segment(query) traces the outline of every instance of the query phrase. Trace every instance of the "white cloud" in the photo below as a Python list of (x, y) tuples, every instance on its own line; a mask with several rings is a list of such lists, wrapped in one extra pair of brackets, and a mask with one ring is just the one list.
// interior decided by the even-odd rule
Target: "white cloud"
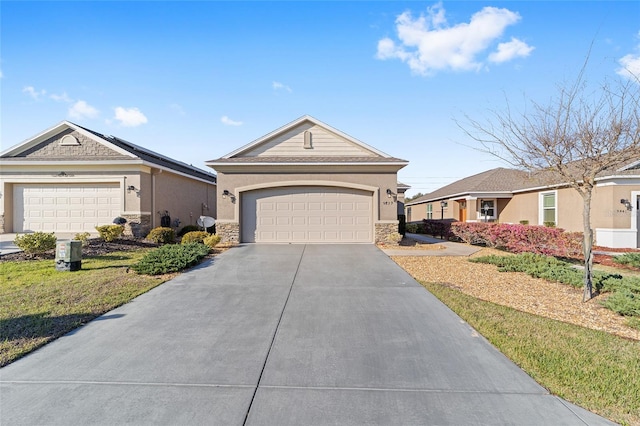
[(138, 108), (134, 107), (129, 108), (119, 107), (114, 108), (115, 114), (114, 119), (118, 121), (122, 126), (127, 127), (136, 127), (142, 124), (147, 123), (147, 118)]
[(50, 97), (52, 99), (55, 101), (62, 102), (70, 103), (74, 101), (68, 96), (66, 92), (63, 92), (63, 93), (59, 95), (57, 94), (51, 94)]
[(510, 42), (502, 43), (499, 44), (496, 52), (491, 53), (488, 58), (491, 62), (499, 63), (506, 62), (518, 57), (527, 57), (535, 48), (513, 37)]
[[(622, 57), (618, 62), (621, 66), (616, 72), (620, 75), (633, 80), (640, 81), (640, 53), (628, 54)], [(640, 43), (636, 50), (640, 51)], [(638, 34), (638, 38), (640, 38), (640, 31)]]
[(240, 121), (235, 121), (231, 119), (227, 116), (223, 116), (222, 118), (221, 116), (221, 122), (226, 125), (233, 126), (241, 126), (243, 123)]
[(274, 81), (272, 84), (272, 88), (276, 91), (280, 90), (284, 90), (290, 93), (292, 92), (292, 89), (290, 87), (279, 82)]
[(37, 100), (46, 95), (46, 90), (42, 90), (38, 91), (32, 86), (25, 86), (22, 91), (31, 97), (32, 99)]
[[(520, 21), (521, 17), (518, 13), (502, 8), (486, 7), (472, 16), (470, 22), (451, 25), (447, 23), (445, 12), (441, 2), (427, 8), (427, 12), (414, 19), (409, 10), (396, 17), (396, 27), (398, 43), (389, 38), (379, 39), (376, 57), (381, 60), (396, 59), (406, 62), (414, 73), (424, 75), (432, 75), (441, 70), (466, 71), (482, 69), (483, 63), (477, 57), (487, 50), (503, 33), (507, 27)], [(495, 60), (504, 61), (519, 56), (526, 56), (533, 48), (515, 38), (509, 43), (504, 43), (494, 55)]]
[(82, 100), (79, 100), (70, 107), (68, 111), (69, 118), (80, 120), (86, 118), (94, 118), (98, 116), (99, 112), (98, 110)]

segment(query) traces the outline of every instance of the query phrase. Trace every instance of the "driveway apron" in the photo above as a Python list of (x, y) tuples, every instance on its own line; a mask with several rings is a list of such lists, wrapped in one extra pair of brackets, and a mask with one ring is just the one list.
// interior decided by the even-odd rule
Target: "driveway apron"
[(353, 425), (362, 424), (450, 424), (587, 425), (612, 424), (602, 418), (549, 394), (373, 245), (245, 245), (230, 250), (0, 370), (0, 424), (84, 425), (89, 424)]

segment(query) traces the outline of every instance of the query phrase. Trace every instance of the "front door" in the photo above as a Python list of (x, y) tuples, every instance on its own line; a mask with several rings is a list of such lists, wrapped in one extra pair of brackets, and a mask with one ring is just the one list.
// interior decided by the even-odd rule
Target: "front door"
[(459, 221), (464, 222), (466, 222), (467, 216), (467, 208), (466, 201), (463, 201), (459, 202)]

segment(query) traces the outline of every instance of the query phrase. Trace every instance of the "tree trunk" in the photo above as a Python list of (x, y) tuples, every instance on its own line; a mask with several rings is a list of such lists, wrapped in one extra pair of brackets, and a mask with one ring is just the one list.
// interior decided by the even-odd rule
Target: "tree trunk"
[(593, 250), (593, 233), (590, 220), (591, 202), (592, 192), (590, 187), (582, 193), (584, 204), (583, 216), (584, 236), (583, 244), (584, 264), (584, 279), (583, 302), (586, 302), (593, 298)]

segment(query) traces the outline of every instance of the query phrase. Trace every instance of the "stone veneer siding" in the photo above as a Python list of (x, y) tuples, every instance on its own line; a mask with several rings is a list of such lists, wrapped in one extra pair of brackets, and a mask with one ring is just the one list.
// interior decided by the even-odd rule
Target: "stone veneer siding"
[(221, 243), (230, 243), (235, 244), (239, 243), (239, 232), (240, 228), (239, 223), (235, 222), (216, 222), (216, 234), (221, 237)]
[(146, 237), (149, 232), (151, 228), (151, 215), (147, 214), (125, 214), (120, 216), (124, 218), (128, 221), (125, 225), (124, 234), (126, 236), (132, 236), (136, 238), (142, 238)]
[(398, 221), (391, 221), (387, 222), (381, 222), (375, 223), (375, 243), (383, 243), (388, 242), (387, 237), (391, 234), (398, 233)]
[(5, 217), (3, 213), (1, 216), (0, 214), (0, 234), (4, 234), (6, 232), (5, 229)]

